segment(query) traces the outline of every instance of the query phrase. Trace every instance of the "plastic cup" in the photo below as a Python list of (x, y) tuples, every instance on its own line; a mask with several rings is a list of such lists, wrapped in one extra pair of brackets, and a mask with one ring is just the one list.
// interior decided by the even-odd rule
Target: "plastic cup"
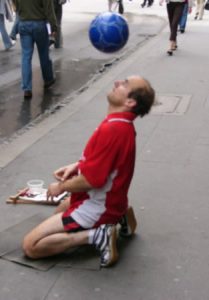
[(44, 182), (43, 180), (36, 179), (34, 180), (29, 180), (27, 183), (27, 187), (28, 185), (29, 191), (33, 194), (40, 194), (42, 192), (43, 188)]

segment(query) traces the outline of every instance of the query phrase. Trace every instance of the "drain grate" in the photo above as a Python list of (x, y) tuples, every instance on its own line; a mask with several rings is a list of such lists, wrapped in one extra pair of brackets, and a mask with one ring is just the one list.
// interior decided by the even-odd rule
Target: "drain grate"
[(191, 95), (185, 95), (167, 94), (157, 94), (156, 96), (156, 100), (154, 105), (152, 108), (151, 113), (154, 114), (161, 114), (180, 115), (185, 114), (189, 106), (191, 99)]

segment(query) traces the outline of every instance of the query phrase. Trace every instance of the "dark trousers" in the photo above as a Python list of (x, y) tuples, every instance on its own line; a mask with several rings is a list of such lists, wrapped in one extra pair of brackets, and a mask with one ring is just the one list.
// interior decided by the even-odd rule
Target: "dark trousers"
[(167, 5), (167, 10), (169, 22), (170, 28), (170, 41), (176, 41), (177, 32), (179, 20), (180, 20), (183, 10), (184, 6), (184, 2), (169, 2)]
[(62, 4), (59, 4), (58, 1), (54, 1), (54, 8), (57, 21), (58, 26), (58, 30), (55, 38), (55, 48), (59, 48), (62, 47), (62, 32), (61, 28), (62, 18)]

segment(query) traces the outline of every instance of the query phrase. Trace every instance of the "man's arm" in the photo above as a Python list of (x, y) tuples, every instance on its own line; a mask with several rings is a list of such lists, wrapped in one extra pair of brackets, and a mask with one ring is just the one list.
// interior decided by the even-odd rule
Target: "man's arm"
[(90, 190), (93, 188), (92, 186), (81, 173), (80, 175), (72, 177), (71, 179), (66, 180), (63, 182), (58, 182), (50, 184), (48, 188), (47, 195), (47, 199), (52, 198), (66, 191), (73, 193), (76, 192), (85, 192)]
[(75, 173), (77, 169), (78, 165), (78, 162), (74, 162), (76, 163), (73, 163), (69, 165), (62, 167), (53, 172), (55, 178), (59, 181), (64, 181), (70, 178), (71, 175), (72, 177), (74, 172)]
[(49, 23), (50, 23), (51, 27), (52, 35), (55, 35), (57, 31), (57, 27), (58, 27), (56, 18), (54, 9), (54, 5), (52, 0), (44, 0), (43, 2), (45, 14)]

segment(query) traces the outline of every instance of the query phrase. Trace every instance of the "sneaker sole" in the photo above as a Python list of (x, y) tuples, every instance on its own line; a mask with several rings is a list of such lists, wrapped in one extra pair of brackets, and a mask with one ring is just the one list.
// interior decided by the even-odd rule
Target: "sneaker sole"
[(134, 212), (132, 207), (130, 206), (127, 211), (127, 215), (126, 213), (128, 224), (131, 230), (131, 235), (134, 234), (137, 226), (137, 223)]

